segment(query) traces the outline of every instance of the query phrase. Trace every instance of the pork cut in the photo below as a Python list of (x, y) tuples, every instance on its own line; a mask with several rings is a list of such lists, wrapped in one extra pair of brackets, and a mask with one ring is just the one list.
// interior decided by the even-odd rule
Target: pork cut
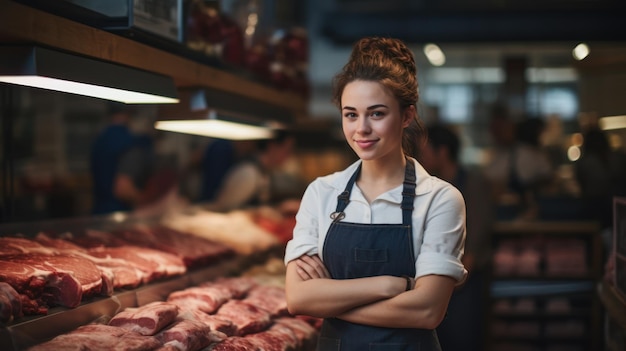
[(186, 289), (173, 292), (168, 296), (167, 301), (176, 304), (181, 307), (187, 309), (195, 309), (207, 313), (213, 313), (223, 304), (229, 300), (232, 296), (230, 290), (223, 286), (215, 285), (201, 287), (199, 286), (187, 288)]
[(240, 299), (244, 297), (250, 290), (259, 284), (253, 278), (249, 277), (220, 277), (215, 280), (203, 283), (198, 286), (205, 287), (216, 286), (216, 285), (224, 287), (228, 289), (234, 299)]
[(219, 331), (223, 333), (228, 336), (231, 336), (235, 334), (237, 330), (236, 326), (230, 321), (219, 317), (215, 315), (208, 314), (200, 311), (196, 309), (189, 308), (180, 311), (178, 315), (178, 319), (187, 319), (197, 321), (209, 326), (212, 330)]
[(222, 305), (216, 314), (217, 316), (231, 321), (237, 328), (236, 335), (241, 336), (252, 333), (256, 333), (266, 329), (271, 325), (271, 318), (270, 313), (265, 310), (261, 309), (242, 300), (237, 300), (233, 299)]
[(118, 327), (144, 335), (154, 335), (175, 320), (179, 312), (178, 306), (170, 303), (160, 301), (156, 301), (145, 305), (134, 308), (129, 307), (115, 315), (109, 322), (109, 325)]
[(280, 287), (269, 285), (258, 285), (249, 291), (244, 300), (245, 301), (267, 311), (274, 317), (285, 316), (289, 314), (287, 307), (285, 289)]
[(266, 351), (262, 349), (261, 350), (260, 346), (254, 344), (253, 341), (249, 340), (244, 337), (232, 336), (213, 346), (210, 350), (213, 351)]
[(246, 334), (245, 338), (261, 348), (264, 351), (293, 351), (297, 349), (298, 345), (298, 341), (296, 336), (292, 330), (280, 324), (274, 324), (269, 328), (261, 332), (247, 335)]
[(163, 345), (172, 345), (182, 351), (194, 351), (202, 349), (214, 343), (217, 343), (227, 338), (227, 336), (220, 332), (211, 330), (209, 326), (197, 321), (183, 319), (176, 322), (160, 332), (156, 336)]
[(65, 334), (60, 335), (47, 342), (29, 348), (28, 351), (82, 351), (86, 350), (93, 351), (146, 351), (153, 350), (161, 346), (161, 342), (156, 337), (150, 336), (146, 336), (117, 327), (98, 324), (91, 324), (79, 327), (75, 330)]

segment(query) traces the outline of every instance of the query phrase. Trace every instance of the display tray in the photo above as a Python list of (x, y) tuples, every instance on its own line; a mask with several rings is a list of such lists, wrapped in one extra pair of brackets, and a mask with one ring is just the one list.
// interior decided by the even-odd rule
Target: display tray
[(59, 307), (51, 308), (46, 316), (30, 316), (24, 317), (7, 326), (0, 329), (0, 351), (21, 351), (50, 339), (56, 336), (70, 331), (82, 325), (97, 322), (105, 323), (117, 313), (128, 307), (138, 307), (154, 301), (164, 301), (171, 292), (179, 290), (221, 277), (236, 275), (252, 265), (263, 262), (275, 251), (274, 249), (248, 256), (236, 256), (215, 264), (211, 266), (190, 271), (183, 275), (151, 283), (132, 290), (115, 292), (112, 296), (96, 298), (85, 301), (79, 306), (75, 308), (67, 308)]

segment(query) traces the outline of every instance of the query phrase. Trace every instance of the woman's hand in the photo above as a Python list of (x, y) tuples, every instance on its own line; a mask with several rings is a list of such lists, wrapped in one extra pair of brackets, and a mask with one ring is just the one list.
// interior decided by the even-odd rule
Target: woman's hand
[(328, 278), (332, 278), (321, 260), (318, 255), (308, 256), (309, 255), (304, 255), (294, 261), (297, 267), (296, 271), (300, 278), (305, 281), (311, 279)]

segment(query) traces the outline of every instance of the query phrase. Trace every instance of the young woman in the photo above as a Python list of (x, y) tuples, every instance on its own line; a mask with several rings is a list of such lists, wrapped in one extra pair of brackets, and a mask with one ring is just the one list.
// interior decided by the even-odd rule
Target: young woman
[(317, 350), (441, 350), (434, 330), (444, 318), (449, 299), (455, 286), (463, 281), (467, 273), (461, 262), (465, 232), (465, 206), (461, 193), (451, 185), (429, 175), (413, 157), (421, 129), (416, 110), (418, 95), (415, 60), (411, 52), (402, 41), (389, 38), (363, 38), (355, 44), (349, 61), (334, 79), (334, 99), (341, 112), (343, 131), (347, 142), (360, 159), (343, 171), (319, 178), (310, 184), (302, 198), (293, 237), (286, 247), (285, 261), (287, 265), (286, 282), (287, 303), (290, 313), (324, 318)]

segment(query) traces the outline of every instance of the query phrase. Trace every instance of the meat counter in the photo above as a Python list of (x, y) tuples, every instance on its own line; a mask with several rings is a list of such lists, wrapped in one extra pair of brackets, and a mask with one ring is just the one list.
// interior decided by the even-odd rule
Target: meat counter
[[(271, 313), (269, 317), (277, 326), (280, 318), (288, 318), (292, 327), (302, 321), (288, 315), (283, 295), (284, 275), (282, 260), (284, 234), (270, 231), (288, 230), (293, 223), (291, 217), (284, 221), (266, 208), (221, 214), (207, 212), (199, 208), (187, 208), (166, 215), (149, 217), (120, 213), (104, 217), (94, 217), (48, 222), (4, 225), (0, 227), (0, 284), (9, 283), (17, 290), (23, 303), (22, 311), (4, 320), (5, 324), (0, 330), (0, 344), (3, 350), (25, 350), (88, 324), (106, 325), (115, 315), (157, 302), (167, 302), (171, 295), (210, 284), (225, 278), (249, 276), (260, 288), (277, 287), (279, 311)], [(15, 277), (16, 262), (33, 270), (29, 277)], [(85, 267), (96, 267), (102, 278), (89, 280)], [(236, 328), (227, 336), (231, 342), (247, 333), (240, 325), (240, 332)], [(310, 345), (311, 334), (294, 339), (299, 346)], [(133, 268), (140, 281), (129, 279), (129, 268)], [(79, 300), (63, 288), (83, 293)], [(242, 297), (232, 296), (221, 302), (238, 302)], [(177, 343), (177, 349), (193, 349), (199, 345), (185, 346)], [(317, 328), (318, 320), (306, 319), (307, 324)], [(64, 256), (79, 261), (62, 263)], [(0, 305), (5, 310), (8, 304), (0, 300)], [(160, 348), (165, 343), (160, 331)], [(269, 264), (272, 271), (262, 268)], [(229, 342), (219, 342), (224, 348)], [(70, 269), (71, 264), (81, 268)], [(151, 265), (141, 261), (152, 261)]]

